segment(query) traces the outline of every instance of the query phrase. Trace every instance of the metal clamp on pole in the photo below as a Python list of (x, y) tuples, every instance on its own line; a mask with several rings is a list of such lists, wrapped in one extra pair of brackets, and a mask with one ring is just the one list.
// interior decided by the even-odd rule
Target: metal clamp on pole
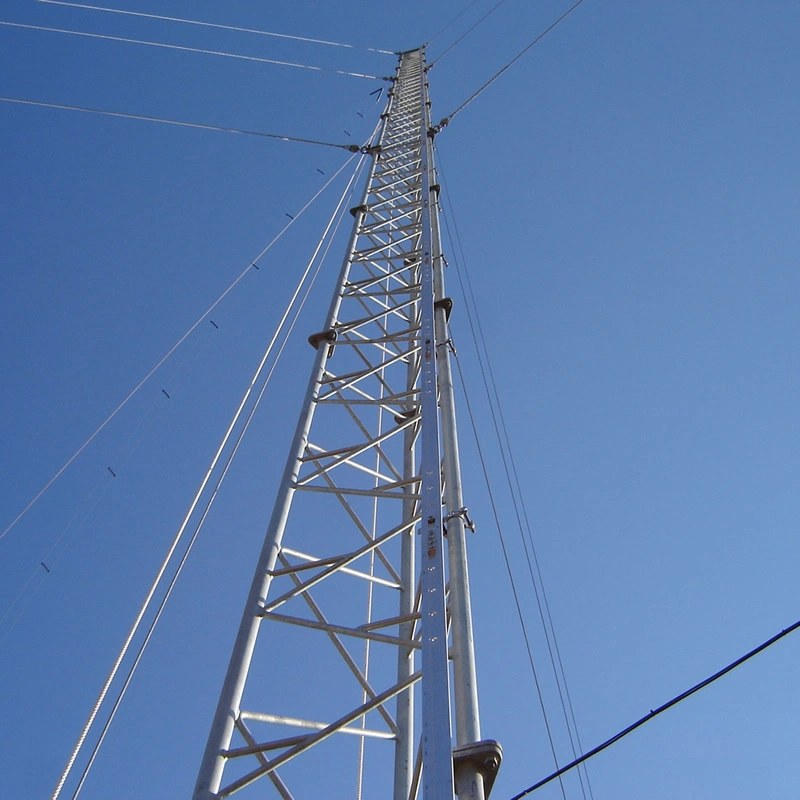
[(468, 507), (463, 507), (457, 511), (451, 512), (444, 517), (443, 521), (445, 528), (445, 533), (447, 532), (446, 523), (450, 520), (456, 518), (463, 518), (464, 526), (475, 533), (476, 529), (474, 523), (469, 516)]
[(334, 349), (333, 344), (336, 340), (337, 336), (337, 332), (333, 329), (328, 330), (312, 334), (308, 338), (308, 342), (317, 350), (322, 342), (328, 342), (330, 346), (329, 347), (327, 357), (329, 358), (333, 355)]

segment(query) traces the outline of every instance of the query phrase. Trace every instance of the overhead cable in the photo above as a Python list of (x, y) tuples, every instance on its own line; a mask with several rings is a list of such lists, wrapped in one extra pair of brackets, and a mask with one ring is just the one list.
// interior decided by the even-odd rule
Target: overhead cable
[(103, 34), (99, 34), (81, 31), (5, 21), (0, 21), (0, 25), (10, 27), (65, 34), (97, 39), (128, 43), (215, 56), (321, 72), (328, 72), (348, 76), (367, 79), (378, 79), (379, 76), (336, 69), (260, 57), (164, 43), (146, 40), (133, 39)]
[[(531, 644), (524, 616), (511, 565), (510, 559), (503, 532), (486, 462), (478, 433), (475, 417), (460, 362), (456, 355), (455, 362), (463, 393), (481, 467), (498, 535), (510, 585), (524, 639), (535, 687), (554, 764), (558, 767), (558, 758), (539, 679), (533, 656)], [(565, 788), (559, 775), (559, 781), (563, 800), (566, 800)]]
[(203, 313), (167, 351), (126, 396), (44, 485), (0, 534), (0, 541), (5, 537), (101, 432), (116, 416), (194, 331), (206, 320), (208, 316), (244, 278), (264, 255), (271, 249), (342, 172), (353, 159), (348, 159), (323, 185), (297, 213), (294, 218), (288, 221), (283, 227), (249, 263), (245, 269), (241, 272)]
[(150, 19), (180, 23), (223, 30), (253, 34), (303, 42), (352, 49), (362, 49), (376, 53), (394, 55), (394, 51), (368, 47), (361, 47), (350, 44), (256, 29), (195, 20), (113, 8), (104, 7), (80, 3), (67, 2), (63, 0), (38, 0), (38, 2), (75, 8), (105, 12)]
[(316, 145), (341, 149), (351, 152), (359, 152), (362, 148), (353, 144), (340, 144), (304, 138), (229, 127), (183, 121), (138, 114), (134, 114), (87, 107), (0, 96), (0, 101), (5, 102), (81, 112), (113, 117), (138, 120), (198, 129), (247, 135), (276, 140)]
[[(185, 564), (264, 394), (280, 357), (318, 275), (333, 238), (331, 230), (337, 231), (348, 199), (365, 160), (362, 155), (292, 295), (210, 464), (175, 536), (100, 693), (51, 798), (57, 800), (88, 734), (148, 609), (193, 515), (224, 452), (233, 438), (233, 445), (174, 573), (158, 606), (156, 612), (131, 666), (71, 799), (77, 799), (104, 739)], [(247, 404), (265, 369), (267, 363), (315, 263), (317, 267), (289, 326), (283, 333), (283, 340), (263, 383), (236, 437), (232, 436), (243, 415)], [(317, 260), (327, 239), (327, 244), (321, 259)]]
[(438, 130), (444, 127), (461, 111), (475, 99), (506, 71), (529, 50), (538, 43), (584, 2), (584, 0), (578, 0), (572, 6), (531, 42), (460, 105), (450, 114), (441, 121), (437, 127)]
[(598, 754), (657, 716), (681, 702), (719, 679), (750, 659), (762, 652), (800, 627), (800, 619), (793, 624), (748, 652), (725, 667), (657, 708), (597, 746), (543, 779), (514, 796), (510, 800), (518, 800), (556, 779), (577, 766)]
[[(573, 757), (577, 757), (582, 750), (580, 737), (550, 609), (545, 586), (512, 447), (495, 378), (490, 351), (486, 339), (465, 253), (453, 207), (440, 152), (437, 147), (437, 165), (445, 195), (448, 200), (453, 219), (454, 238), (450, 230), (450, 214), (442, 214), (456, 261), (456, 274), (468, 312), (467, 317), (493, 425), (509, 490), (534, 594)], [(579, 770), (578, 775), (583, 796), (593, 798), (590, 779), (584, 764), (584, 774)]]
[(429, 44), (436, 38), (446, 31), (472, 7), (479, 0), (471, 0), (471, 2), (464, 8), (443, 27), (436, 32), (428, 41), (427, 44)]
[(457, 39), (446, 48), (435, 60), (430, 63), (429, 68), (432, 68), (436, 64), (465, 38), (498, 8), (506, 0), (500, 0), (493, 6), (469, 28)]

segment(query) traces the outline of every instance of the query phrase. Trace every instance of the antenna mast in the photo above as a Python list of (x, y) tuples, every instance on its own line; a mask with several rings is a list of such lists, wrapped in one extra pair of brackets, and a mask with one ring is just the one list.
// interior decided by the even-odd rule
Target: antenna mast
[[(283, 799), (309, 796), (309, 779), (324, 774), (335, 796), (386, 797), (393, 767), (393, 800), (437, 800), (482, 800), (488, 795), (503, 753), (495, 741), (481, 741), (464, 528), (470, 524), (462, 497), (447, 324), (452, 302), (445, 296), (425, 52), (419, 49), (400, 54), (377, 145), (367, 150), (371, 168), (360, 204), (351, 210), (355, 222), (324, 328), (308, 338), (317, 351), (304, 402), (233, 650), (195, 788), (194, 800), (223, 799), (266, 779)], [(419, 683), (422, 709), (414, 706)], [(451, 684), (455, 742), (451, 730)]]

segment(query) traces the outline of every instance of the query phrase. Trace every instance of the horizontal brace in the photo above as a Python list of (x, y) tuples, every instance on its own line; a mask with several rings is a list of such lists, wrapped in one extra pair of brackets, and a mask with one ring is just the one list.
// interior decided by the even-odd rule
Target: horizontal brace
[(263, 619), (270, 619), (277, 621), (300, 626), (353, 637), (402, 647), (421, 648), (421, 643), (399, 637), (333, 624), (324, 624), (316, 621), (270, 612), (263, 612), (261, 615)]
[[(362, 231), (364, 235), (372, 235), (383, 232), (387, 229), (393, 231), (403, 229), (408, 226), (400, 226), (398, 223), (411, 220), (407, 225), (416, 225), (419, 229), (419, 223), (415, 217), (418, 216), (419, 209), (417, 204), (408, 204), (400, 212), (387, 217), (379, 218), (366, 224), (362, 224)], [(396, 205), (393, 210), (398, 211)]]
[[(402, 215), (394, 216), (387, 220), (381, 220), (362, 227), (358, 235), (379, 241), (376, 243), (381, 243), (381, 237), (391, 236), (397, 234), (404, 234), (421, 230), (421, 226), (419, 222), (413, 219), (413, 211), (409, 210), (408, 212)], [(403, 220), (411, 220), (401, 224), (397, 224)]]
[[(415, 200), (411, 201), (407, 200), (398, 200), (387, 208), (379, 209), (384, 216), (379, 215), (370, 205), (366, 213), (378, 218), (381, 221), (390, 221), (396, 218), (405, 216), (409, 213), (416, 213), (419, 209), (419, 203)], [(390, 212), (401, 212), (396, 215)]]
[(318, 401), (318, 402), (327, 404), (348, 405), (378, 405), (390, 410), (391, 405), (396, 403), (407, 402), (419, 396), (420, 389), (416, 388), (405, 392), (395, 394), (381, 398), (377, 397), (374, 398), (367, 395), (359, 399), (332, 398)]
[[(375, 233), (361, 232), (359, 239), (368, 241), (372, 248), (376, 248), (380, 251), (388, 247), (396, 247), (402, 244), (409, 239), (419, 234), (421, 230), (420, 226), (414, 223), (406, 226), (391, 227), (384, 231)], [(354, 252), (354, 256), (362, 256), (364, 253), (369, 252), (368, 248), (362, 248)]]
[[(267, 766), (263, 766), (243, 776), (218, 792), (218, 797), (226, 797), (252, 783), (259, 778), (306, 751), (312, 747), (340, 730), (355, 720), (366, 715), (371, 710), (382, 705), (403, 691), (421, 678), (421, 672), (418, 671), (405, 680), (380, 694), (347, 714), (317, 733), (309, 735), (304, 742), (295, 746), (278, 756)], [(250, 749), (250, 753), (258, 751)]]
[[(336, 573), (341, 573), (393, 589), (399, 589), (400, 585), (395, 581), (390, 580), (347, 567), (343, 566), (328, 570), (324, 576), (317, 576), (321, 579)], [(315, 581), (313, 579), (289, 591), (281, 597), (269, 603), (268, 608), (273, 608), (277, 607), (293, 597), (301, 594), (314, 585)], [(322, 562), (318, 562), (309, 566), (327, 566)], [(270, 613), (265, 610), (264, 613)]]
[[(394, 261), (400, 258), (404, 259), (403, 267), (416, 266), (416, 262), (419, 257), (420, 251), (417, 246), (413, 246), (407, 250), (384, 255), (379, 258), (367, 256), (368, 257), (353, 257), (350, 263), (354, 265), (357, 264), (371, 264), (379, 269), (379, 262), (390, 264)], [(392, 273), (385, 273), (388, 275)]]
[[(398, 535), (408, 531), (416, 525), (419, 520), (419, 516), (415, 516), (378, 537), (372, 539), (355, 551), (338, 557), (329, 565), (314, 557), (304, 553), (283, 547), (281, 556), (285, 566), (287, 561), (286, 556), (317, 562), (321, 566), (328, 565), (327, 569), (301, 582), (297, 579), (296, 585), (289, 591), (265, 604), (261, 611), (268, 612), (273, 610), (294, 597), (304, 593), (336, 572), (343, 572), (394, 588), (399, 588), (399, 581), (390, 581), (350, 569), (346, 566), (353, 563), (372, 551), (376, 551), (383, 560), (383, 555), (380, 548), (383, 544)], [(391, 565), (385, 561), (385, 565), (390, 572), (395, 572)]]
[(375, 314), (365, 317), (347, 321), (339, 321), (336, 326), (337, 333), (342, 334), (375, 322), (390, 314), (394, 314), (398, 311), (413, 305), (414, 301), (410, 299), (405, 302), (399, 304), (387, 310), (385, 309)]
[(372, 630), (384, 627), (388, 627), (408, 622), (419, 620), (421, 617), (421, 613), (414, 613), (369, 623), (359, 626), (360, 629), (367, 630)]
[(382, 245), (369, 248), (359, 251), (353, 252), (353, 261), (357, 261), (365, 259), (372, 259), (378, 254), (390, 249), (397, 248), (404, 243), (408, 241), (416, 236), (416, 232), (411, 232), (400, 237), (395, 241), (391, 241)]
[(421, 195), (421, 187), (413, 187), (403, 194), (388, 198), (381, 198), (378, 203), (370, 202), (369, 204), (371, 213), (388, 206), (390, 207), (399, 200), (404, 200), (407, 198), (414, 198), (409, 201), (410, 203), (418, 202), (416, 195)]
[[(359, 290), (363, 288), (367, 288), (388, 279), (392, 279), (402, 286), (406, 286), (410, 285), (407, 280), (400, 280), (399, 275), (409, 272), (412, 267), (416, 266), (419, 256), (419, 250), (415, 249), (405, 254), (401, 254), (407, 259), (413, 259), (409, 264), (404, 263), (401, 267), (384, 272), (377, 276), (373, 276), (356, 281), (349, 282), (346, 286), (342, 296), (348, 297), (356, 293), (349, 290), (353, 289)], [(392, 266), (392, 259), (399, 257), (397, 255), (384, 260)]]
[(311, 491), (334, 494), (374, 497), (385, 499), (410, 500), (416, 501), (422, 498), (420, 494), (402, 493), (394, 493), (386, 491), (365, 489), (351, 488), (315, 486), (295, 486), (296, 490)]
[[(314, 730), (321, 730), (328, 727), (328, 723), (292, 718), (286, 716), (254, 712), (243, 711), (239, 714), (242, 719)], [(337, 732), (372, 738), (386, 739), (390, 740), (396, 738), (394, 732), (360, 728), (343, 727)], [(290, 742), (294, 744), (299, 740), (303, 740), (307, 736), (298, 736), (259, 745), (264, 751), (285, 746)]]
[[(415, 283), (413, 284), (405, 284), (398, 288), (374, 291), (361, 291), (357, 289), (350, 291), (346, 291), (342, 296), (346, 298), (390, 298), (399, 295), (409, 294), (420, 290), (421, 284)], [(391, 276), (386, 276), (379, 279), (381, 281), (387, 280)]]
[[(292, 566), (278, 569), (274, 569), (269, 572), (270, 576), (277, 577), (292, 574), (303, 571), (329, 565), (334, 564), (342, 560), (342, 556), (339, 555), (321, 559), (315, 559), (307, 563)], [(283, 548), (281, 552), (297, 557), (305, 555), (291, 551), (287, 548)]]
[[(391, 335), (382, 337), (375, 338), (339, 339), (336, 346), (347, 345), (367, 345), (388, 344), (400, 342), (415, 342), (417, 337), (405, 332), (400, 336), (395, 336)], [(413, 334), (419, 331), (419, 326), (411, 329), (410, 334)]]
[[(416, 346), (405, 353), (401, 353), (389, 359), (362, 371), (348, 373), (344, 375), (328, 375), (319, 383), (331, 385), (328, 393), (318, 398), (321, 400), (350, 388), (383, 370), (399, 362), (406, 362), (409, 357), (420, 349)], [(339, 385), (334, 385), (338, 382), (342, 383)]]
[[(413, 417), (409, 417), (375, 438), (361, 444), (338, 449), (337, 451), (323, 451), (313, 456), (305, 456), (300, 460), (305, 463), (311, 461), (316, 462), (317, 468), (311, 473), (298, 478), (295, 485), (300, 488), (319, 476), (345, 464), (378, 478), (389, 481), (386, 485), (393, 483), (385, 476), (353, 460), (358, 456), (368, 452), (396, 436), (415, 421)], [(319, 460), (328, 457), (335, 459), (331, 463), (320, 465)]]

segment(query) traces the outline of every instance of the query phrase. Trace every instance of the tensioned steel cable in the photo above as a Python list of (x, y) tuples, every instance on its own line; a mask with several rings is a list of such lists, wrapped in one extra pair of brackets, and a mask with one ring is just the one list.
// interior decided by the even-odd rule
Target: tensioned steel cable
[[(525, 644), (537, 694), (554, 763), (558, 768), (558, 759), (539, 680), (533, 657), (532, 650), (523, 613), (512, 570), (509, 556), (504, 537), (484, 455), (478, 434), (476, 423), (459, 359), (456, 355), (455, 362), (470, 421), (495, 523), (499, 538), (507, 572)], [(565, 788), (559, 775), (559, 780), (563, 800), (566, 800)]]
[(0, 96), (0, 101), (11, 103), (95, 114), (105, 116), (166, 124), (197, 129), (253, 136), (275, 140), (307, 144), (343, 149), (349, 152), (358, 152), (359, 146), (352, 144), (339, 144), (310, 139), (271, 133), (191, 122), (131, 113), (64, 104)]
[(117, 415), (158, 370), (221, 302), (244, 278), (264, 255), (271, 249), (344, 170), (351, 161), (352, 156), (335, 172), (297, 213), (267, 244), (248, 264), (248, 265), (228, 286), (206, 310), (167, 351), (105, 419), (56, 472), (0, 534), (0, 541), (4, 538), (99, 434)]
[(355, 45), (327, 40), (230, 25), (162, 15), (70, 2), (63, 0), (37, 0), (37, 2), (80, 9), (97, 11), (157, 20), (173, 22), (224, 30), (265, 36), (302, 42), (352, 49), (361, 49), (382, 54), (395, 55), (394, 51), (368, 47), (360, 47)]
[(504, 0), (498, 0), (498, 2), (493, 6), (459, 37), (452, 43), (438, 56), (429, 65), (429, 69), (439, 62), (446, 55), (452, 50), (483, 22), (501, 5), (506, 1)]
[(447, 30), (459, 19), (474, 5), (479, 1), (477, 0), (472, 0), (464, 8), (443, 27), (436, 32), (428, 41), (427, 44), (430, 44), (435, 39)]
[[(33, 569), (28, 579), (0, 619), (0, 632), (6, 619), (11, 617), (10, 624), (4, 633), (0, 633), (0, 646), (5, 641), (21, 618), (30, 603), (44, 584), (44, 580), (60, 561), (70, 541), (83, 527), (102, 498), (109, 489), (116, 474), (110, 475), (104, 470), (87, 494), (81, 505), (42, 555), (40, 560)], [(157, 403), (164, 398), (159, 395), (153, 398), (145, 414), (126, 442), (121, 445), (111, 463), (125, 465), (147, 430), (155, 420), (154, 411)], [(22, 599), (22, 605), (16, 610), (16, 616), (10, 617)], [(32, 585), (32, 590), (27, 592)]]
[(0, 21), (0, 25), (10, 27), (32, 30), (65, 34), (83, 37), (127, 43), (215, 56), (321, 72), (329, 72), (346, 76), (368, 79), (378, 79), (379, 76), (311, 65), (266, 58), (171, 44), (152, 41), (135, 39), (80, 31), (6, 21)]
[(711, 684), (796, 630), (800, 627), (800, 619), (790, 626), (751, 650), (712, 675), (653, 710), (599, 745), (511, 798), (511, 800), (519, 800), (563, 775), (567, 772), (603, 751), (654, 718)]
[[(184, 567), (265, 393), (286, 346), (318, 277), (345, 212), (345, 200), (349, 197), (363, 167), (363, 157), (356, 168), (305, 270), (261, 361), (209, 469), (209, 476), (215, 467), (253, 389), (260, 378), (272, 349), (289, 314), (315, 261), (317, 265), (293, 314), (290, 323), (283, 334), (281, 343), (254, 402), (240, 430), (180, 559), (133, 661), (84, 768), (71, 800), (77, 800), (107, 734)], [(207, 484), (203, 483), (197, 492), (195, 502), (199, 500)], [(184, 530), (193, 511), (194, 503), (184, 521)], [(327, 236), (327, 242), (321, 257), (317, 260)], [(335, 220), (335, 224), (332, 235), (328, 235)], [(172, 558), (168, 555), (165, 564)]]
[(585, 0), (578, 0), (574, 4), (512, 59), (463, 102), (450, 114), (441, 121), (437, 127), (438, 130), (450, 123), (456, 115), (466, 107), (493, 83), (530, 49), (538, 43), (582, 4)]
[[(556, 635), (543, 578), (525, 502), (501, 403), (488, 348), (460, 234), (456, 220), (453, 215), (455, 243), (450, 228), (449, 215), (443, 214), (446, 228), (454, 254), (456, 242), (460, 256), (456, 263), (456, 273), (465, 303), (470, 312), (467, 317), (472, 339), (476, 350), (481, 375), (509, 490), (534, 594), (573, 757), (582, 749), (578, 728)], [(452, 211), (452, 202), (447, 185), (441, 155), (437, 149), (439, 170), (442, 176), (442, 183)], [(588, 774), (584, 766), (585, 777), (590, 799), (593, 795)], [(585, 799), (584, 777), (579, 769), (578, 776)], [(531, 559), (532, 554), (538, 578), (538, 586)]]
[[(286, 308), (255, 372), (225, 433), (201, 483), (173, 539), (110, 671), (95, 702), (51, 797), (51, 800), (57, 800), (91, 729), (134, 638), (137, 633), (171, 561), (217, 465), (233, 434), (267, 361), (316, 260), (341, 208), (349, 194), (359, 172), (357, 168), (352, 175), (322, 236)], [(200, 520), (200, 525), (204, 521), (219, 487), (218, 483)], [(244, 433), (242, 431), (223, 473), (223, 478)], [(361, 156), (358, 167), (362, 165), (365, 156)], [(247, 422), (252, 419), (253, 409)], [(198, 529), (191, 541), (197, 537)], [(186, 553), (181, 565), (185, 562)]]

